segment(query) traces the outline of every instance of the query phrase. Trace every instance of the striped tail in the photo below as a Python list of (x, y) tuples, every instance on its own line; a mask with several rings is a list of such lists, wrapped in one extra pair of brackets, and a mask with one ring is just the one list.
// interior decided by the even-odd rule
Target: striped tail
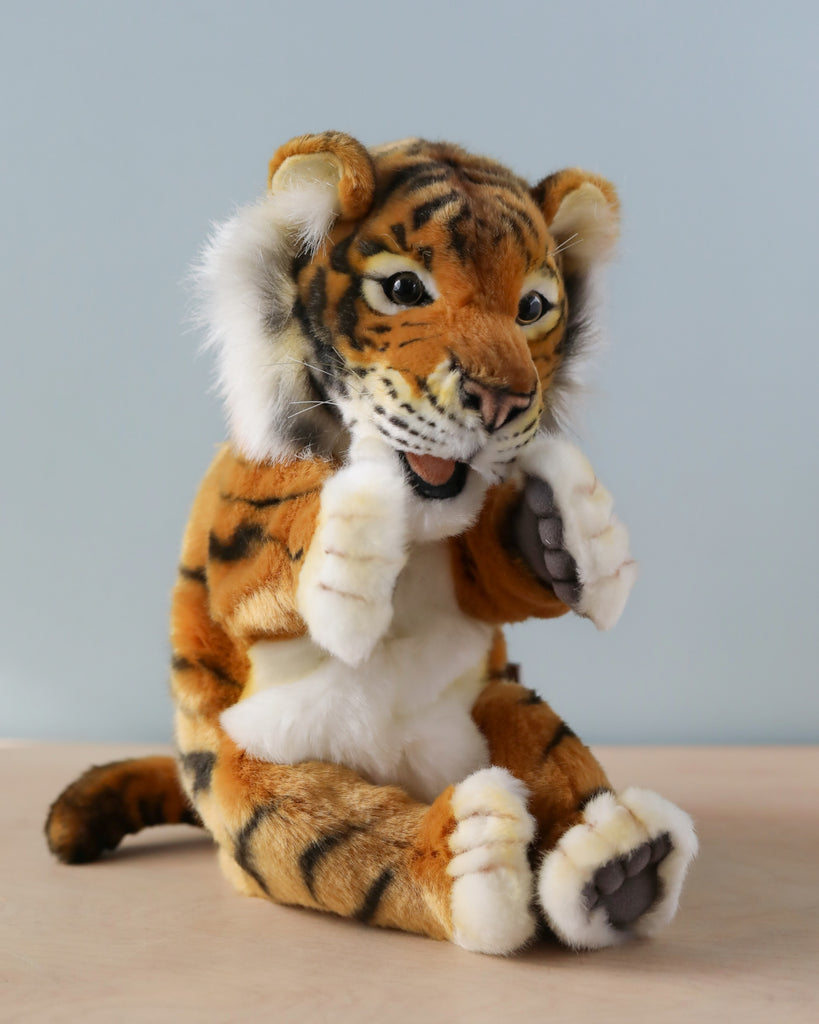
[(45, 825), (45, 832), (50, 850), (62, 862), (72, 864), (86, 863), (97, 859), (104, 851), (116, 848), (125, 835), (132, 834), (152, 825), (183, 823), (201, 826), (201, 821), (191, 806), (179, 783), (175, 759), (167, 755), (119, 761), (92, 767), (64, 790), (51, 806)]

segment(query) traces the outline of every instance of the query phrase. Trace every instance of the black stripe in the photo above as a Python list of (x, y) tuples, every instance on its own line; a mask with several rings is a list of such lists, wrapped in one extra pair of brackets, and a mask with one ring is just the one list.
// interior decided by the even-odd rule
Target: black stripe
[(184, 565), (180, 565), (178, 570), (180, 575), (185, 579), (197, 582), (203, 584), (207, 583), (206, 571), (204, 567), (190, 568)]
[(451, 176), (449, 171), (445, 169), (440, 169), (416, 177), (411, 181), (406, 190), (407, 195), (420, 191), (428, 186), (441, 183), (448, 180)]
[(543, 751), (542, 758), (546, 759), (559, 744), (565, 739), (571, 737), (577, 737), (574, 732), (565, 722), (561, 722), (555, 731), (551, 739)]
[(193, 661), (181, 655), (174, 654), (171, 663), (172, 669), (177, 672), (181, 672), (202, 669), (212, 675), (220, 682), (240, 690), (243, 686), (236, 680), (220, 665), (213, 659), (205, 657)]
[(220, 665), (215, 660), (203, 657), (198, 660), (198, 664), (206, 671), (212, 675), (220, 682), (242, 690), (242, 685), (238, 682)]
[(337, 324), (340, 332), (349, 338), (350, 343), (353, 348), (360, 351), (365, 347), (361, 339), (356, 336), (355, 331), (358, 324), (358, 311), (357, 304), (360, 293), (361, 280), (359, 276), (354, 276), (339, 302), (336, 310)]
[(528, 212), (515, 204), (509, 202), (501, 196), (496, 196), (496, 201), (505, 209), (516, 216), (530, 231), (536, 239), (538, 236), (537, 227)]
[(431, 199), (417, 207), (413, 212), (413, 226), (416, 231), (430, 220), (436, 211), (463, 197), (462, 193), (458, 191), (453, 190), (444, 194)]
[(515, 219), (511, 214), (501, 214), (501, 221), (511, 229), (520, 247), (526, 256), (527, 250), (526, 240), (522, 229)]
[(211, 531), (209, 538), (209, 557), (214, 560), (222, 562), (235, 562), (247, 557), (250, 552), (265, 540), (265, 531), (259, 524), (249, 523), (242, 523), (228, 540), (222, 541)]
[(273, 898), (265, 881), (254, 865), (250, 845), (253, 835), (266, 818), (278, 813), (278, 801), (274, 800), (256, 808), (252, 817), (242, 828), (236, 837), (234, 848), (234, 858), (239, 866), (257, 882), (268, 897)]
[(379, 189), (373, 205), (382, 205), (391, 194), (420, 176), (425, 176), (431, 173), (439, 173), (445, 169), (443, 165), (433, 160), (422, 160), (417, 162), (409, 164), (398, 170), (390, 177), (384, 183)]
[(330, 265), (333, 270), (339, 273), (345, 274), (351, 271), (348, 256), (349, 248), (355, 237), (355, 231), (334, 246), (330, 259)]
[(609, 787), (603, 786), (599, 786), (582, 797), (578, 802), (578, 809), (582, 811), (595, 798), (605, 793), (612, 793), (613, 791)]
[(195, 795), (199, 792), (210, 788), (212, 775), (216, 760), (216, 754), (211, 751), (191, 751), (182, 754), (180, 759), (183, 770), (188, 774), (193, 776), (193, 794)]
[(392, 868), (386, 868), (371, 886), (367, 893), (361, 906), (354, 915), (355, 920), (365, 923), (369, 922), (374, 916), (385, 891), (393, 879), (393, 872)]
[(544, 703), (542, 698), (535, 690), (530, 690), (524, 699), (519, 702), (523, 705), (538, 705)]
[(461, 168), (459, 172), (462, 177), (471, 183), (480, 186), (490, 186), (496, 188), (504, 188), (517, 197), (521, 195), (522, 189), (511, 176), (502, 172), (480, 168)]
[(469, 251), (469, 241), (467, 236), (461, 231), (459, 226), (461, 222), (470, 218), (471, 214), (468, 206), (465, 202), (459, 211), (451, 217), (447, 224), (447, 228), (450, 235), (450, 243), (462, 263), (465, 260)]
[(340, 843), (351, 836), (357, 829), (349, 828), (338, 832), (328, 834), (311, 843), (304, 851), (299, 858), (299, 865), (304, 883), (311, 897), (316, 901), (315, 884), (315, 872), (319, 862), (334, 848)]
[(256, 509), (265, 509), (277, 506), (286, 502), (300, 498), (320, 491), (322, 487), (316, 487), (303, 491), (290, 494), (272, 497), (257, 499), (226, 493), (222, 493), (220, 496), (223, 501), (234, 503), (241, 503), (246, 504)]
[(358, 251), (365, 257), (370, 257), (383, 252), (394, 254), (394, 250), (379, 240), (365, 238), (358, 241), (357, 246)]
[(423, 246), (418, 246), (416, 249), (417, 254), (421, 259), (427, 271), (431, 269), (434, 253), (433, 247)]
[(410, 247), (407, 242), (405, 225), (401, 223), (398, 223), (391, 225), (390, 229), (392, 233), (402, 250), (406, 252), (410, 251)]

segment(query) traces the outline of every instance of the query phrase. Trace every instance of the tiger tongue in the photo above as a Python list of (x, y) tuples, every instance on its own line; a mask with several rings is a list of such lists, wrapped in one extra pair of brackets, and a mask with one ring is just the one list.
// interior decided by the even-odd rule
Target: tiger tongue
[(452, 459), (445, 459), (429, 455), (418, 455), (407, 452), (406, 458), (413, 472), (427, 483), (433, 486), (440, 486), (446, 484), (451, 478), (455, 470), (456, 462)]

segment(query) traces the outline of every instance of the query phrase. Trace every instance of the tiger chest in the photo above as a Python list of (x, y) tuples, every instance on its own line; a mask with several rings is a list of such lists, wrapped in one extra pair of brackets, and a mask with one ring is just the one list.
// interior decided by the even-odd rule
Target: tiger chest
[(466, 616), (457, 605), (445, 541), (415, 545), (397, 583), (393, 599), (394, 612), (390, 628), (365, 662), (354, 667), (326, 653), (308, 636), (291, 640), (258, 642), (249, 650), (253, 673), (245, 697), (222, 715), (222, 725), (235, 742), (253, 756), (280, 764), (320, 759), (345, 764), (377, 784), (396, 784), (426, 800), (488, 762), (486, 743), (469, 714), (486, 677), (486, 661), (492, 637), (492, 627)]

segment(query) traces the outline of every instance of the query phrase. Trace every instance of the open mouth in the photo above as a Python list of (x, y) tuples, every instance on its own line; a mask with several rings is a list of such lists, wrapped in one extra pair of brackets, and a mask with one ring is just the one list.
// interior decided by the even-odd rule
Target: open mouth
[(445, 459), (429, 455), (419, 455), (408, 452), (399, 452), (412, 488), (422, 497), (429, 499), (446, 499), (456, 497), (464, 488), (469, 468), (468, 464), (451, 459)]

